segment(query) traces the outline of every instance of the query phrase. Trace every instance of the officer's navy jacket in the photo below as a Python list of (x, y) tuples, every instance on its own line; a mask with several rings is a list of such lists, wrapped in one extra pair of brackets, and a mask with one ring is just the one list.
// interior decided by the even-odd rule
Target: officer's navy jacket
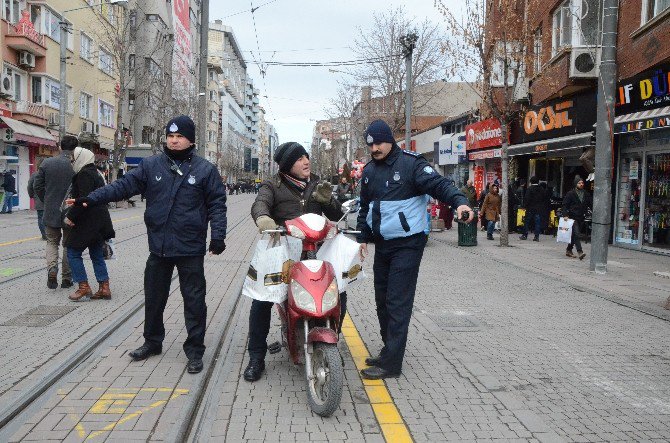
[(423, 157), (415, 153), (402, 150), (395, 144), (384, 161), (371, 161), (364, 168), (361, 180), (360, 207), (357, 222), (357, 230), (361, 231), (357, 238), (359, 244), (381, 239), (387, 240), (411, 236), (428, 230), (427, 205), (431, 196), (456, 208), (461, 205), (468, 205), (468, 199), (451, 182), (438, 174)]
[(217, 169), (209, 162), (201, 157), (194, 155), (179, 166), (182, 176), (171, 170), (172, 163), (165, 153), (161, 153), (144, 159), (139, 166), (112, 183), (96, 190), (88, 196), (94, 204), (103, 204), (113, 201), (119, 201), (138, 194), (144, 194), (146, 201), (144, 220), (147, 227), (150, 252), (163, 257), (190, 256), (205, 255), (206, 249), (207, 225), (211, 224), (211, 239), (223, 240), (226, 235), (226, 192)]

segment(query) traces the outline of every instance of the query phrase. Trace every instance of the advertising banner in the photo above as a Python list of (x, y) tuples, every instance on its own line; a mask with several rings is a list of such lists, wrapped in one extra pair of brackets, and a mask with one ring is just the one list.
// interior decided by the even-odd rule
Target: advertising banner
[(493, 147), (502, 145), (502, 133), (500, 124), (498, 120), (493, 118), (485, 120), (466, 126), (465, 130), (466, 138), (466, 150), (468, 151)]
[(190, 17), (189, 0), (172, 0), (173, 10), (174, 43), (173, 58), (173, 86), (177, 94), (182, 93), (186, 94), (190, 91), (192, 84), (193, 59), (190, 29)]
[(615, 111), (616, 116), (628, 114), (663, 107), (670, 106), (670, 63), (665, 63), (632, 77), (623, 80), (617, 84)]

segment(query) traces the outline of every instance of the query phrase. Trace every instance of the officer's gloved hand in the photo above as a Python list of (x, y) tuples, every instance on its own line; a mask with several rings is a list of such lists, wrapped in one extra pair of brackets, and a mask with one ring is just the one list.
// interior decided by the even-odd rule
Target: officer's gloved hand
[(325, 180), (317, 185), (317, 187), (313, 195), (316, 202), (320, 204), (326, 204), (330, 203), (332, 196), (332, 185)]
[(274, 230), (278, 228), (278, 226), (274, 220), (271, 217), (265, 215), (259, 216), (256, 221), (256, 224), (259, 229), (260, 234), (261, 233), (266, 230)]
[(85, 207), (93, 205), (92, 204), (92, 200), (87, 197), (82, 197), (74, 199), (73, 205), (76, 206), (81, 206)]
[(225, 249), (226, 248), (225, 241), (224, 239), (211, 239), (210, 241), (209, 250), (212, 254), (217, 255), (221, 254)]

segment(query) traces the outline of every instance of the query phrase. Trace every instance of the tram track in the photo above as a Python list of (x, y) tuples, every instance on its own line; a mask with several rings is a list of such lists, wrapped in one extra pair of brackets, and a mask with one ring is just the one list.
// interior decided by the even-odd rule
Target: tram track
[[(67, 358), (52, 368), (34, 384), (22, 390), (20, 394), (15, 398), (10, 399), (10, 404), (0, 409), (0, 436), (7, 428), (15, 428), (15, 421), (36, 402), (39, 401), (40, 397), (61, 381), (69, 372), (87, 359), (95, 350), (98, 346), (127, 324), (144, 306), (144, 298), (140, 297), (138, 301), (132, 302), (141, 291), (130, 297), (129, 306), (104, 326), (95, 325), (81, 335), (92, 333), (92, 335), (74, 349)], [(216, 339), (216, 353), (204, 377), (200, 380), (192, 409), (187, 417), (195, 416), (200, 401), (210, 379), (226, 333), (228, 333), (231, 321), (237, 308), (239, 297), (230, 297), (223, 308), (223, 314), (225, 323)], [(243, 223), (249, 223), (248, 215), (245, 211), (227, 230), (227, 236), (234, 232)], [(14, 387), (26, 378), (47, 365), (56, 357), (53, 356), (21, 380), (14, 385)], [(118, 242), (118, 244), (146, 235), (146, 232)], [(30, 273), (44, 271), (44, 266)], [(30, 274), (26, 273), (15, 278), (22, 278)], [(175, 274), (170, 281), (174, 281), (179, 277)], [(1, 285), (10, 281), (11, 279), (0, 282)], [(183, 434), (188, 427), (187, 422), (184, 428)], [(239, 203), (245, 200), (239, 200), (231, 204)]]

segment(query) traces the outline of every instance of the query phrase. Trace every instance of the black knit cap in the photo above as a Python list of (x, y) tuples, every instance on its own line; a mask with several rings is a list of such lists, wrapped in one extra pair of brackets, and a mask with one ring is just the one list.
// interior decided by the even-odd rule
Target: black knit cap
[(388, 124), (382, 120), (374, 120), (368, 127), (365, 133), (366, 144), (370, 146), (376, 143), (389, 142), (387, 143), (395, 144), (395, 139), (392, 131)]
[(279, 166), (279, 170), (287, 174), (298, 159), (305, 155), (309, 158), (309, 155), (303, 146), (296, 142), (287, 142), (278, 146), (274, 155), (274, 160)]
[(191, 143), (195, 143), (195, 125), (193, 121), (190, 117), (184, 115), (180, 115), (182, 116), (175, 117), (168, 122), (166, 126), (166, 136), (172, 133), (177, 133), (182, 135), (188, 139)]

